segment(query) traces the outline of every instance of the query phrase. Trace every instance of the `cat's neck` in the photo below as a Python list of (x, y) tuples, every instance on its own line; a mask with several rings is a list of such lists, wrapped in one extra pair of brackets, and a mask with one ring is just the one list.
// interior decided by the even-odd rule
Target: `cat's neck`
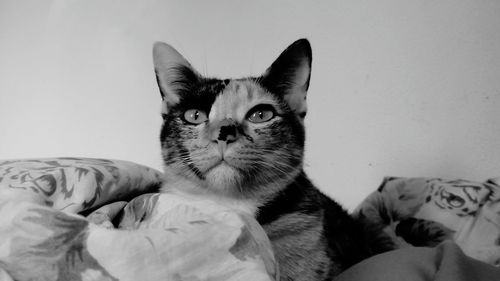
[(215, 193), (200, 184), (176, 175), (166, 175), (165, 179), (160, 192), (174, 194), (189, 198), (191, 200), (210, 200), (236, 211), (244, 213), (255, 217), (260, 204), (258, 200), (248, 198), (238, 198)]
[(292, 182), (288, 183), (285, 187), (271, 197), (263, 204), (258, 209), (256, 217), (260, 224), (264, 224), (269, 223), (284, 215), (297, 212), (302, 213), (311, 213), (317, 211), (322, 208), (323, 202), (329, 199), (319, 191), (309, 179), (303, 170), (295, 177), (295, 178)]

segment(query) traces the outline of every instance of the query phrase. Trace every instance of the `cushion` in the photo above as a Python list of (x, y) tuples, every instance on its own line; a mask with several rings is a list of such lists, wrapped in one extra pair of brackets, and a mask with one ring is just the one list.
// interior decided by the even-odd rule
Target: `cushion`
[(476, 182), (465, 180), (448, 180), (436, 178), (407, 178), (387, 177), (376, 191), (367, 197), (358, 207), (355, 212), (356, 214), (385, 227), (386, 232), (393, 236), (395, 241), (401, 246), (435, 246), (446, 240), (454, 241), (469, 256), (496, 266), (500, 265), (500, 187), (498, 178), (488, 180), (484, 182)]

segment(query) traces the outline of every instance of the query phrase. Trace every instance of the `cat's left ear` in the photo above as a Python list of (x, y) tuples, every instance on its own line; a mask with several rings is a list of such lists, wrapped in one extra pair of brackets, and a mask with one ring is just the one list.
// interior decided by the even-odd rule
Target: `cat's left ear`
[(292, 44), (284, 51), (280, 55), (266, 71), (262, 77), (261, 83), (272, 92), (283, 96), (289, 106), (296, 114), (302, 118), (306, 116), (307, 110), (306, 95), (308, 90), (311, 72), (312, 56), (312, 52), (310, 44), (307, 39), (299, 39)]
[(202, 79), (200, 75), (184, 57), (171, 46), (162, 42), (156, 42), (153, 47), (153, 58), (156, 76), (158, 84), (164, 105), (163, 113), (167, 113), (169, 107), (178, 103), (185, 92), (189, 92), (192, 86)]

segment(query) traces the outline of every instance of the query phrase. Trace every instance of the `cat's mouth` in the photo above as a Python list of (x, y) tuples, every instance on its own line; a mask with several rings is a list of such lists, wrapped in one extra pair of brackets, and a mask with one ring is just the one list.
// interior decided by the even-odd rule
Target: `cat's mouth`
[(230, 169), (234, 167), (224, 158), (220, 158), (220, 159), (214, 162), (205, 172), (205, 174), (207, 174), (212, 171), (216, 169)]

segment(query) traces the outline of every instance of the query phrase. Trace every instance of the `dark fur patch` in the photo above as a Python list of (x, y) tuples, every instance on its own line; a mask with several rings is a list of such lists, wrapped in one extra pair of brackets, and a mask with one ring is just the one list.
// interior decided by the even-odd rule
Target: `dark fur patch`
[(264, 227), (268, 224), (270, 224), (287, 214), (295, 213), (306, 214), (323, 214), (323, 217), (318, 217), (317, 224), (322, 225), (323, 231), (321, 235), (326, 241), (327, 247), (327, 254), (330, 259), (330, 265), (326, 267), (329, 271), (329, 278), (334, 276), (344, 269), (374, 254), (395, 248), (390, 237), (385, 236), (379, 228), (371, 225), (362, 219), (356, 219), (350, 216), (347, 211), (337, 203), (320, 192), (309, 180), (303, 172), (296, 178), (296, 180), (281, 191), (271, 200), (259, 209), (257, 219)]
[(210, 109), (216, 98), (224, 89), (226, 85), (223, 80), (210, 78), (203, 78), (193, 85), (192, 85), (185, 91), (179, 94), (180, 98), (180, 102), (171, 108), (172, 111), (183, 112), (189, 109), (199, 109), (204, 111), (208, 114), (210, 113)]
[(447, 239), (450, 239), (453, 233), (450, 229), (439, 223), (433, 221), (413, 218), (409, 218), (404, 220), (400, 221), (395, 230), (397, 235), (402, 237), (406, 241), (411, 244), (415, 246), (429, 246), (433, 247), (437, 245)]
[(284, 189), (277, 193), (278, 194), (258, 210), (257, 220), (262, 224), (269, 223), (284, 215), (295, 212), (309, 214), (320, 210), (319, 203), (322, 199), (322, 195), (312, 188), (312, 184), (303, 172), (296, 180)]

